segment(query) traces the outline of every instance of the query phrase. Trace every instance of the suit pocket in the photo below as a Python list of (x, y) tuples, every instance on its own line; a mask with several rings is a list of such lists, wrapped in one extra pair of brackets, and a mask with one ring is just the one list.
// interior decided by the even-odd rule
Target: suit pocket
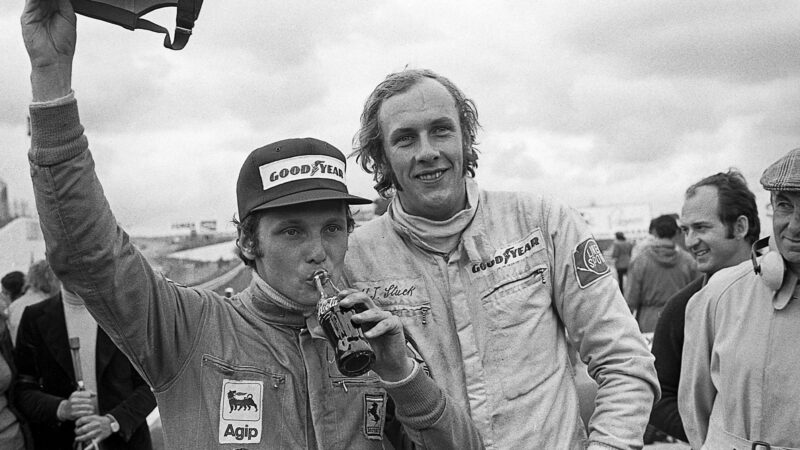
[(290, 444), (291, 440), (287, 434), (292, 428), (288, 422), (292, 413), (283, 409), (287, 388), (287, 376), (258, 366), (231, 362), (205, 353), (202, 357), (203, 384), (201, 388), (204, 401), (204, 420), (208, 421), (208, 431), (214, 433), (213, 440), (198, 440), (199, 448), (213, 441), (225, 449), (229, 445), (256, 444), (265, 442)]

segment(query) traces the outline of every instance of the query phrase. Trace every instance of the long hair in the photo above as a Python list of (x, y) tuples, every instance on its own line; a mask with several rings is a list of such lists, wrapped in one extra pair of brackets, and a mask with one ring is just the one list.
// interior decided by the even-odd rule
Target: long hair
[(388, 198), (392, 188), (400, 189), (392, 171), (383, 147), (383, 132), (380, 125), (379, 116), (380, 109), (384, 101), (391, 97), (405, 92), (426, 78), (432, 79), (444, 86), (453, 97), (458, 114), (462, 134), (464, 165), (464, 175), (469, 174), (474, 177), (478, 159), (477, 138), (477, 131), (480, 126), (477, 111), (473, 101), (469, 99), (450, 80), (427, 69), (407, 69), (387, 76), (373, 91), (366, 100), (361, 116), (360, 128), (353, 139), (353, 154), (357, 161), (366, 172), (372, 174), (375, 182), (374, 188), (383, 198)]

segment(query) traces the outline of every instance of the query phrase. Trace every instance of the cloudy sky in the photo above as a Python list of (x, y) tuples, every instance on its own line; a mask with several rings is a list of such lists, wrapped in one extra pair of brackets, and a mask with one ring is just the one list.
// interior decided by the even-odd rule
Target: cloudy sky
[[(141, 30), (134, 32), (80, 16), (73, 84), (100, 177), (118, 219), (131, 231), (165, 229), (175, 222), (208, 219), (229, 220), (235, 211), (235, 182), (241, 162), (252, 149), (282, 138), (308, 136), (325, 139), (349, 154), (363, 101), (384, 75), (407, 67), (432, 69), (454, 80), (477, 104), (482, 125), (478, 181), (484, 188), (538, 192), (556, 196), (575, 206), (648, 204), (653, 214), (679, 212), (685, 187), (705, 176), (734, 166), (743, 171), (763, 207), (769, 199), (757, 182), (764, 167), (800, 143), (800, 5), (795, 1), (580, 1), (377, 1), (355, 0), (291, 2), (259, 0), (206, 0), (188, 48), (176, 53), (161, 47), (161, 35)], [(3, 58), (0, 83), (0, 176), (8, 185), (11, 198), (33, 203), (27, 164), (26, 113), (30, 97), (29, 64), (18, 29), (22, 0), (0, 2), (0, 48)], [(349, 185), (353, 193), (374, 199), (371, 178), (350, 161)], [(147, 16), (170, 29), (174, 23), (173, 7)]]

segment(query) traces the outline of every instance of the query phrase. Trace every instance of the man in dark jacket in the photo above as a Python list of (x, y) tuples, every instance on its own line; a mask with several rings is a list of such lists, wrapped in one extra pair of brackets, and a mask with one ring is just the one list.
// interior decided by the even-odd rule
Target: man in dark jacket
[[(26, 309), (21, 319), (16, 348), (16, 361), (19, 373), (15, 403), (31, 425), (35, 440), (35, 449), (71, 449), (76, 439), (88, 444), (92, 441), (102, 442), (103, 449), (127, 449), (146, 450), (152, 448), (146, 417), (156, 406), (154, 395), (127, 359), (91, 317), (79, 297), (62, 289), (62, 292)], [(83, 336), (81, 348), (76, 350), (86, 357), (78, 358), (85, 380), (76, 378), (70, 343), (77, 336)], [(86, 391), (78, 388), (86, 381)]]
[(677, 402), (684, 337), (685, 310), (689, 299), (704, 286), (708, 279), (719, 270), (737, 265), (749, 258), (751, 246), (759, 238), (760, 224), (755, 197), (748, 187), (742, 174), (734, 170), (705, 177), (687, 189), (680, 222), (686, 245), (698, 264), (698, 270), (704, 274), (669, 299), (658, 321), (654, 335), (652, 349), (663, 397), (653, 406), (650, 424), (676, 438), (687, 441)]

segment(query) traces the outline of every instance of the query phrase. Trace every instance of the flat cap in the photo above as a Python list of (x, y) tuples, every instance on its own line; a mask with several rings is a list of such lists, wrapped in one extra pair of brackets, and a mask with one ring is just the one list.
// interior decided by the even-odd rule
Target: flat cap
[(800, 191), (800, 147), (789, 152), (767, 168), (763, 173), (760, 182), (765, 190), (772, 191)]

